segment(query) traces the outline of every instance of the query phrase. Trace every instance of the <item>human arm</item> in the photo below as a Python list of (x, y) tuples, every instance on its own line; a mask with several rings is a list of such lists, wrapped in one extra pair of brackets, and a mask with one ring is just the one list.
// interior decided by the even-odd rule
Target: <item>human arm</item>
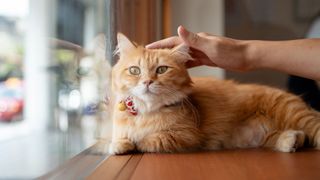
[(179, 44), (184, 43), (191, 47), (191, 54), (195, 61), (189, 61), (188, 67), (203, 65), (216, 66), (230, 70), (237, 71), (247, 71), (261, 69), (272, 69), (317, 80), (320, 80), (320, 39), (307, 39), (283, 41), (269, 41), (247, 40), (239, 40), (211, 35), (204, 33), (195, 34), (180, 26), (178, 29), (179, 36), (168, 38), (148, 45), (147, 48), (170, 48)]
[(320, 80), (320, 39), (302, 39), (298, 40), (278, 41), (244, 41), (246, 48), (246, 58), (251, 65), (251, 70), (260, 69), (271, 69), (284, 72), (291, 74), (300, 76), (316, 80)]

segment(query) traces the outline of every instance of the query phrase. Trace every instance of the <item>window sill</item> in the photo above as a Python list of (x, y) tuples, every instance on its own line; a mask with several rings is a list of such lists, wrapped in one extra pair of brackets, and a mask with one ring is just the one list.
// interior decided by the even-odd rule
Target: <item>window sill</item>
[(248, 149), (244, 150), (227, 150), (208, 152), (187, 153), (177, 154), (140, 154), (117, 156), (111, 156), (102, 163), (88, 178), (89, 180), (104, 179), (132, 179), (130, 180), (147, 179), (159, 180), (166, 179), (240, 179), (238, 180), (252, 179), (316, 179), (320, 177), (320, 151), (305, 149), (295, 153), (285, 153), (277, 152), (265, 149)]
[(39, 178), (48, 179), (87, 179), (91, 180), (102, 179), (153, 179), (157, 180), (168, 179), (212, 179), (213, 177), (216, 179), (262, 179), (294, 179), (317, 179), (320, 175), (319, 169), (320, 167), (320, 152), (312, 149), (307, 149), (294, 153), (283, 153), (265, 149), (228, 150), (205, 152), (174, 154), (157, 154), (153, 153), (121, 155), (117, 156), (111, 156), (99, 155), (92, 153), (93, 146), (78, 155), (56, 170)]

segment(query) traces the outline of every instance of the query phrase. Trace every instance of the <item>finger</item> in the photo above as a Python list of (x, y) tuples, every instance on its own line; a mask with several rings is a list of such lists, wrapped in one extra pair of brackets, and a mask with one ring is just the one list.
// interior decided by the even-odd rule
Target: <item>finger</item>
[(201, 32), (199, 33), (196, 34), (202, 37), (213, 36), (211, 34), (204, 32)]
[(186, 62), (186, 67), (189, 68), (196, 67), (197, 66), (201, 66), (202, 65), (200, 61), (196, 60), (190, 60)]
[(150, 49), (163, 48), (171, 48), (181, 43), (183, 41), (177, 36), (173, 36), (175, 37), (171, 37), (158, 41), (154, 42), (150, 44), (146, 45), (146, 48)]
[(206, 59), (198, 58), (199, 59), (190, 60), (186, 62), (186, 67), (189, 68), (195, 67), (198, 66), (205, 65), (213, 67), (217, 67), (218, 66), (214, 63), (212, 62), (208, 63), (210, 64), (206, 63)]
[(194, 48), (198, 49), (202, 49), (206, 47), (207, 43), (207, 39), (202, 36), (200, 36), (196, 34), (189, 31), (182, 26), (179, 26), (178, 31), (179, 37), (188, 45)]
[(198, 58), (205, 59), (205, 58), (209, 59), (209, 57), (203, 52), (197, 49), (191, 47), (190, 50), (190, 54), (193, 58), (197, 59)]

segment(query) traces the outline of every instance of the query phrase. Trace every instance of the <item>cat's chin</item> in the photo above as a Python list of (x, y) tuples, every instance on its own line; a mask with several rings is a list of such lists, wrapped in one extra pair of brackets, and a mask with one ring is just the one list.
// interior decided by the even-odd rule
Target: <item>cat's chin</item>
[(142, 113), (147, 113), (156, 111), (165, 106), (169, 105), (174, 104), (181, 101), (186, 98), (187, 98), (187, 95), (186, 94), (182, 92), (176, 93), (174, 95), (170, 94), (171, 95), (165, 94), (157, 94), (150, 92), (146, 93), (142, 93), (144, 94), (134, 96), (136, 108)]
[(157, 95), (153, 93), (149, 92), (147, 92), (139, 95), (135, 95), (135, 99), (146, 105), (148, 108), (149, 110), (151, 106), (153, 104), (159, 104), (161, 98), (158, 98), (162, 96), (161, 95)]

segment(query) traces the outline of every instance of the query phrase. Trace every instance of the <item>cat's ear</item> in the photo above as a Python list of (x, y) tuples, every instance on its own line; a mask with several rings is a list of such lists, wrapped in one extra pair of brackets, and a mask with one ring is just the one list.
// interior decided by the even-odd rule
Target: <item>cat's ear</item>
[(121, 33), (117, 33), (117, 43), (118, 41), (117, 49), (115, 53), (117, 54), (119, 53), (121, 54), (137, 48), (137, 46), (132, 42), (123, 34)]
[(185, 44), (181, 44), (177, 46), (172, 49), (170, 55), (182, 62), (184, 63), (190, 60), (194, 60), (193, 59), (189, 53), (190, 53), (190, 47)]

